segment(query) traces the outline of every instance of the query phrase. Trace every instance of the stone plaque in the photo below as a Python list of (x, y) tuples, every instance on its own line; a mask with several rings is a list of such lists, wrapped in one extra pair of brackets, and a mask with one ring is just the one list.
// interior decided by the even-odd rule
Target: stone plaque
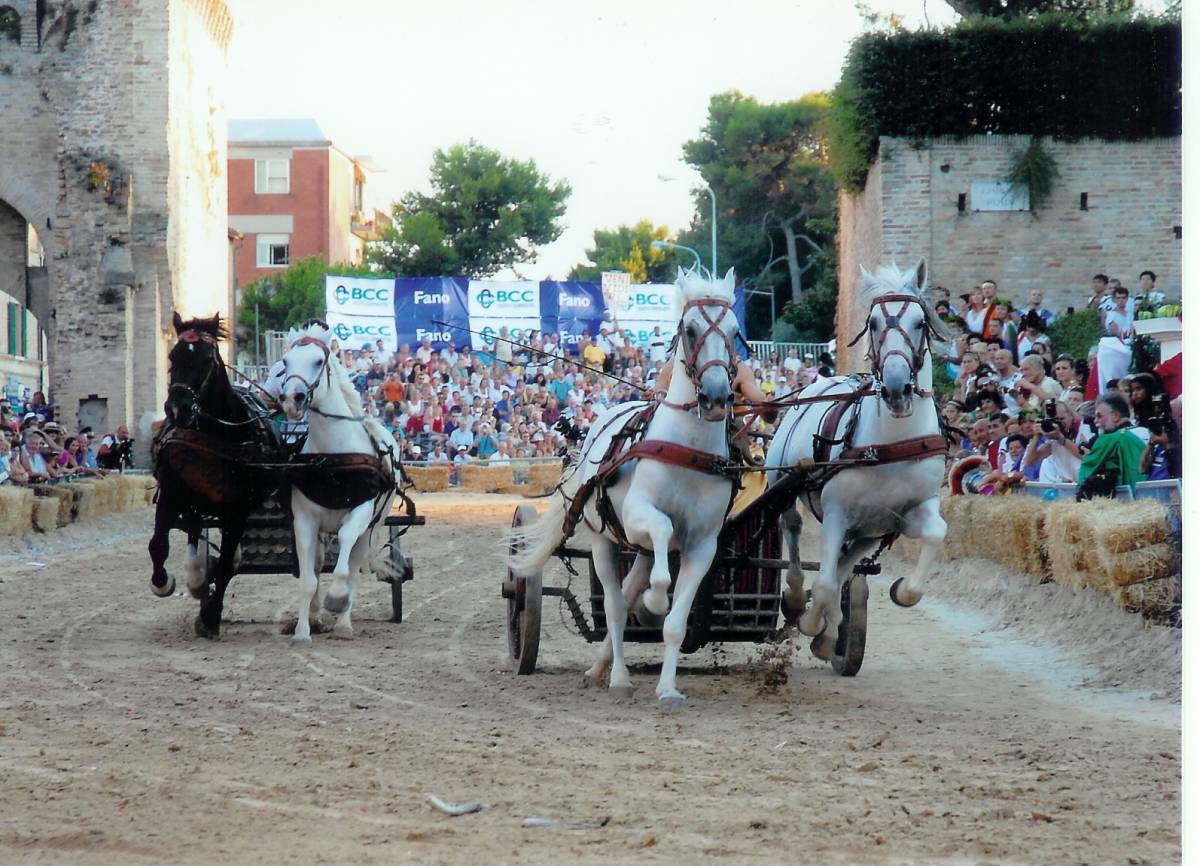
[(970, 189), (971, 210), (976, 211), (1029, 211), (1028, 187), (1023, 184), (1012, 184), (1001, 181), (993, 182), (972, 182)]

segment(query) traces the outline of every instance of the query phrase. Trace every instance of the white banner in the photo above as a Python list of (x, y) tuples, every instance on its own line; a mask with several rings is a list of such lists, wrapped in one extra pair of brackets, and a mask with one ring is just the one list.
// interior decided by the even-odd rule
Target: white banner
[(375, 279), (326, 275), (326, 305), (327, 315), (338, 314), (357, 316), (384, 316), (394, 319), (395, 315), (393, 296), (395, 279)]
[(667, 324), (674, 325), (676, 320), (672, 314), (672, 304), (678, 290), (673, 284), (636, 284), (629, 287), (627, 300), (623, 308), (616, 311), (617, 319), (624, 325), (624, 319), (642, 322), (646, 321), (664, 324), (664, 331)]
[(619, 321), (623, 336), (629, 337), (633, 346), (647, 348), (650, 341), (654, 334), (655, 325), (660, 326), (662, 338), (668, 345), (675, 335), (675, 322), (671, 321), (670, 326), (662, 321), (625, 321), (622, 317)]
[(377, 348), (376, 340), (382, 340), (384, 351), (395, 354), (397, 347), (397, 342), (394, 317), (388, 316), (354, 316), (331, 312), (327, 314), (326, 320), (338, 342), (338, 349), (359, 350), (369, 344), (373, 350)]
[(470, 280), (468, 287), (468, 312), (472, 319), (490, 317), (504, 319), (541, 319), (539, 283), (532, 281), (494, 281)]
[[(508, 327), (507, 339), (520, 343), (525, 343), (531, 334), (541, 330), (541, 320), (537, 318), (513, 319), (497, 317), (480, 317), (472, 316), (470, 328), (476, 333), (471, 334), (471, 345), (473, 350), (491, 352), (495, 343), (495, 337), (499, 336), (501, 327)], [(521, 351), (517, 346), (513, 346), (513, 357)]]

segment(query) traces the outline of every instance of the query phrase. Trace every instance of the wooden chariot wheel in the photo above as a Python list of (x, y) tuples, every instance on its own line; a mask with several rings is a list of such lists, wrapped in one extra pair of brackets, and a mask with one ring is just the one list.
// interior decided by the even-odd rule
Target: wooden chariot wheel
[(838, 630), (838, 637), (831, 663), (835, 671), (845, 677), (855, 676), (861, 667), (864, 658), (868, 619), (867, 603), (869, 596), (867, 577), (861, 574), (854, 574), (843, 584), (841, 596), (842, 620)]
[[(510, 658), (514, 674), (529, 675), (535, 670), (540, 638), (542, 598), (542, 572), (528, 576), (517, 576), (509, 567), (506, 579), (502, 586), (502, 595), (507, 601), (506, 627)], [(516, 508), (512, 522), (512, 527), (520, 527), (536, 521), (538, 514), (532, 505), (521, 505)], [(510, 554), (516, 554), (521, 548), (515, 543), (510, 546)]]

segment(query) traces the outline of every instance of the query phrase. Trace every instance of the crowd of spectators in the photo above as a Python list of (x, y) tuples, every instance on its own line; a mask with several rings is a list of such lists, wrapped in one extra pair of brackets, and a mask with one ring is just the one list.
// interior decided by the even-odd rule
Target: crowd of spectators
[(0, 485), (26, 486), (88, 476), (97, 476), (131, 467), (133, 442), (126, 427), (121, 425), (114, 432), (98, 437), (89, 426), (72, 433), (55, 419), (54, 405), (46, 400), (42, 392), (34, 392), (28, 399), (16, 401), (0, 397)]
[(1056, 352), (1047, 331), (1057, 312), (1046, 307), (1041, 290), (1031, 291), (1023, 307), (1000, 295), (995, 281), (986, 280), (954, 299), (946, 289), (935, 289), (934, 309), (955, 335), (947, 365), (954, 392), (941, 404), (945, 420), (961, 432), (952, 435), (952, 460), (979, 454), (989, 467), (980, 488), (989, 493), (1026, 480), (1079, 484), (1082, 496), (1111, 492), (1115, 485), (1180, 477), (1179, 438), (1181, 391), (1179, 356), (1152, 370), (1130, 373), (1135, 313), (1160, 307), (1166, 299), (1155, 287), (1156, 274), (1143, 270), (1135, 295), (1116, 278), (1096, 273), (1080, 307), (1095, 314), (1098, 339), (1084, 358)]

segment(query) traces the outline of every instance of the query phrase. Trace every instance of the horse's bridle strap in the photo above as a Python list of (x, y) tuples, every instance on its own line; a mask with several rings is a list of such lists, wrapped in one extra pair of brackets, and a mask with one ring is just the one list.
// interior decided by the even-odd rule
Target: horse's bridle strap
[(900, 462), (947, 454), (948, 448), (945, 437), (938, 433), (883, 444), (867, 446), (851, 446), (844, 448), (837, 458), (838, 463), (873, 464)]
[[(687, 302), (682, 309), (677, 336), (680, 346), (685, 352), (683, 359), (684, 367), (694, 385), (699, 388), (701, 378), (708, 368), (721, 365), (725, 369), (731, 383), (736, 375), (737, 353), (735, 338), (721, 330), (720, 324), (724, 318), (732, 309), (732, 304), (728, 301), (716, 298), (699, 298)], [(714, 332), (718, 333), (726, 343), (727, 359), (714, 358), (697, 367), (699, 354), (708, 336)], [(687, 340), (682, 317), (692, 308), (698, 309), (706, 324), (704, 331), (694, 340)], [(721, 311), (715, 318), (711, 317), (706, 308), (710, 306), (719, 307)]]

